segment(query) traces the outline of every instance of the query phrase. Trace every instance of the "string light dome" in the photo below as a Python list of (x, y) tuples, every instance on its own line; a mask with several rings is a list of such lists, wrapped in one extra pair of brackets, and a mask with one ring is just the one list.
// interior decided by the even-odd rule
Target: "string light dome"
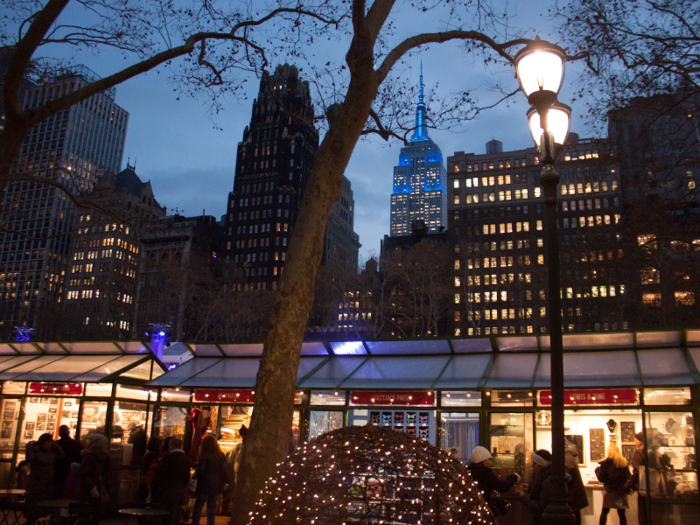
[(318, 525), (385, 524), (441, 525), (492, 524), (490, 513), (468, 471), (456, 458), (427, 442), (404, 433), (385, 428), (367, 425), (363, 427), (352, 426), (329, 432), (305, 444), (279, 466), (276, 476), (269, 480), (251, 518), (251, 525), (290, 524)]

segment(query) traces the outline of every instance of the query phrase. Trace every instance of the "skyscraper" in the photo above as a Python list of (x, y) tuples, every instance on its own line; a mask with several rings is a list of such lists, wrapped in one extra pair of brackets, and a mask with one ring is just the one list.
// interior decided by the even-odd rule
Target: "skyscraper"
[(324, 249), (322, 263), (335, 263), (354, 273), (357, 273), (360, 243), (358, 234), (353, 230), (355, 204), (350, 181), (343, 175), (342, 182), (342, 191), (341, 198), (334, 203), (328, 221), (324, 241)]
[(422, 66), (421, 65), (420, 92), (416, 115), (416, 129), (408, 146), (402, 148), (398, 166), (394, 167), (393, 191), (391, 198), (391, 212), (390, 233), (392, 237), (410, 235), (413, 227), (417, 226), (422, 222), (429, 233), (439, 232), (447, 226), (447, 198), (445, 190), (446, 175), (441, 150), (428, 136), (427, 127), (427, 110), (424, 103)]
[[(18, 233), (0, 233), (0, 333), (7, 338), (14, 326), (24, 324), (38, 328), (42, 312), (55, 306), (63, 294), (71, 245), (70, 233), (74, 228), (76, 208), (63, 192), (56, 188), (28, 182), (14, 182), (8, 186), (3, 197), (2, 214), (9, 219), (5, 227)], [(122, 159), (129, 114), (114, 102), (115, 88), (88, 99), (47, 119), (33, 129), (24, 141), (20, 156), (14, 164), (13, 171), (62, 182), (77, 193), (91, 192), (99, 175), (104, 171), (118, 172)], [(96, 75), (82, 65), (56, 78), (52, 84), (31, 87), (26, 91), (23, 102), (24, 109), (36, 107), (94, 81)]]
[(308, 81), (302, 81), (295, 66), (285, 64), (277, 67), (273, 75), (263, 77), (257, 98), (254, 102), (250, 125), (245, 129), (243, 139), (238, 146), (234, 185), (234, 190), (229, 195), (226, 224), (227, 228), (227, 254), (245, 278), (245, 283), (237, 285), (242, 290), (275, 288), (286, 259), (287, 247), (297, 218), (306, 184), (319, 143), (319, 136), (314, 124), (314, 108), (311, 100)]

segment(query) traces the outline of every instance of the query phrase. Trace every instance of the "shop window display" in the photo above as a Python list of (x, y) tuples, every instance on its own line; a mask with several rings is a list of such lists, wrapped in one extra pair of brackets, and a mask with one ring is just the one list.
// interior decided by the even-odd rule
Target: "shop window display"
[(81, 428), (80, 429), (80, 436), (81, 442), (90, 432), (105, 433), (105, 425), (107, 413), (108, 402), (104, 401), (86, 400), (83, 403)]
[(397, 409), (391, 408), (379, 408), (373, 407), (369, 409), (352, 409), (349, 413), (349, 426), (363, 426), (370, 422), (374, 425), (390, 428), (427, 441), (432, 444), (436, 444), (435, 433), (435, 411), (417, 407)]
[(186, 420), (187, 420), (187, 407), (170, 407), (162, 406), (157, 408), (153, 424), (154, 426), (152, 435), (160, 436), (161, 438), (174, 437), (184, 438)]
[[(530, 455), (534, 451), (533, 440), (533, 413), (491, 413), (489, 433), (490, 438), (489, 449), (492, 454), (492, 468), (497, 474), (500, 479), (504, 479), (508, 474), (517, 473), (527, 481), (532, 473)], [(543, 448), (538, 441), (538, 448)]]
[[(220, 406), (221, 417), (220, 432), (221, 438), (219, 443), (223, 451), (227, 453), (242, 441), (238, 432), (242, 425), (249, 427), (253, 409), (253, 406), (233, 405)], [(291, 444), (295, 449), (298, 445), (300, 428), (300, 410), (295, 410), (293, 415)]]
[(333, 411), (311, 410), (309, 414), (309, 424), (308, 439), (311, 440), (323, 434), (343, 427), (343, 411)]
[(440, 415), (440, 447), (454, 455), (462, 464), (467, 465), (472, 449), (479, 445), (479, 414), (458, 412), (452, 413), (442, 412)]
[(21, 400), (17, 399), (3, 399), (0, 403), (0, 457), (3, 459), (11, 459), (13, 454), (14, 445), (18, 426), (17, 422), (18, 420)]
[(80, 407), (80, 401), (76, 398), (65, 398), (38, 396), (31, 396), (26, 398), (25, 409), (20, 438), (20, 448), (24, 448), (28, 442), (36, 440), (44, 433), (51, 433), (56, 438), (58, 434), (58, 426), (67, 425), (71, 429), (71, 433), (75, 435)]

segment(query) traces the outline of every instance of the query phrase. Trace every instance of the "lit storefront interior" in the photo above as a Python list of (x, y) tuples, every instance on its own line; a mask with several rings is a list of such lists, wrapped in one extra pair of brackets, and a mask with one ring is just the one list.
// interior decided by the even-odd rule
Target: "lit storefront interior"
[[(551, 445), (548, 336), (529, 335), (482, 338), (394, 341), (304, 342), (298, 371), (294, 423), (289, 442), (303, 441), (345, 425), (374, 424), (401, 430), (450, 451), (466, 464), (472, 447), (481, 444), (493, 452), (493, 466), (501, 478), (514, 471), (531, 477), (530, 452)], [(107, 356), (95, 352), (52, 354), (48, 343), (34, 343), (35, 354), (21, 354), (14, 343), (0, 359), (0, 379), (4, 380), (2, 408), (16, 413), (2, 428), (3, 483), (9, 485), (9, 473), (24, 454), (22, 446), (42, 433), (37, 429), (41, 413), (57, 427), (63, 415), (80, 436), (103, 425), (112, 443), (114, 461), (121, 465), (121, 497), (129, 497), (137, 453), (125, 452), (129, 444), (127, 428), (142, 424), (149, 435), (181, 435), (187, 443), (209, 431), (219, 437), (226, 452), (241, 441), (237, 430), (250, 422), (262, 344), (211, 344), (177, 343), (168, 348), (162, 364), (140, 343), (88, 343), (84, 345), (111, 345), (121, 353)], [(665, 492), (648, 497), (653, 524), (700, 522), (696, 451), (700, 402), (700, 330), (679, 331), (565, 334), (566, 438), (581, 450), (580, 467), (591, 505), (583, 511), (583, 524), (597, 523), (602, 503), (601, 487), (595, 485), (595, 467), (605, 456), (607, 445), (615, 442), (628, 458), (634, 451), (633, 436), (640, 431), (646, 436), (647, 452), (664, 480)], [(106, 374), (100, 364), (71, 367), (72, 376), (49, 377), (41, 368), (74, 357), (82, 359), (135, 359), (118, 371), (116, 365)], [(30, 390), (33, 382), (51, 390), (61, 380), (70, 388), (60, 395)], [(630, 497), (629, 521), (636, 522), (636, 495)], [(139, 352), (131, 353), (127, 345), (141, 346)], [(33, 420), (32, 438), (24, 438)], [(71, 392), (71, 384), (82, 385), (80, 391)]]

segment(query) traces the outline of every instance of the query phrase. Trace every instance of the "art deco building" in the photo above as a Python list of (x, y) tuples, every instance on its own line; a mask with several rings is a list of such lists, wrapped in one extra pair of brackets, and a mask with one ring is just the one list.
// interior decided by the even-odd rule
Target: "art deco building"
[[(58, 304), (65, 290), (71, 247), (70, 232), (75, 228), (76, 208), (61, 190), (24, 181), (9, 184), (3, 197), (2, 214), (9, 218), (6, 227), (19, 232), (0, 234), (0, 333), (7, 338), (15, 325), (26, 325), (41, 329), (41, 316)], [(77, 192), (91, 192), (101, 173), (120, 171), (129, 114), (115, 103), (113, 89), (92, 97), (47, 119), (33, 129), (25, 140), (13, 170), (63, 182)], [(52, 84), (32, 87), (25, 92), (23, 108), (30, 109), (94, 81), (95, 75), (82, 66), (57, 78)]]
[[(448, 158), (448, 183), (450, 190), (448, 235), (454, 250), (454, 335), (474, 335), (532, 333), (547, 331), (547, 264), (544, 245), (544, 200), (539, 180), (541, 168), (535, 148), (503, 152), (499, 142), (491, 141), (485, 155), (459, 152)], [(563, 323), (565, 331), (608, 330), (627, 328), (626, 319), (618, 307), (620, 297), (625, 293), (624, 276), (616, 271), (624, 254), (617, 235), (621, 216), (619, 174), (607, 141), (579, 140), (573, 133), (556, 167), (560, 172), (559, 235), (561, 250)]]
[(275, 288), (282, 271), (290, 238), (297, 218), (305, 188), (319, 143), (319, 136), (313, 122), (314, 111), (307, 81), (301, 80), (296, 66), (282, 65), (276, 68), (274, 74), (262, 78), (257, 98), (254, 102), (250, 125), (246, 128), (238, 149), (233, 192), (229, 194), (226, 223), (227, 255), (238, 266), (247, 281), (237, 286), (243, 290)]
[(416, 115), (416, 129), (408, 146), (401, 149), (399, 165), (394, 167), (393, 188), (391, 199), (390, 233), (391, 237), (411, 235), (412, 224), (422, 220), (430, 234), (442, 231), (447, 225), (447, 198), (445, 184), (446, 175), (441, 150), (430, 138), (427, 131), (427, 112), (423, 96), (423, 78), (421, 65), (420, 92)]
[(113, 338), (129, 338), (134, 320), (139, 266), (142, 249), (141, 238), (149, 225), (166, 215), (166, 209), (158, 204), (154, 196), (150, 182), (142, 182), (135, 172), (135, 167), (128, 165), (126, 169), (116, 175), (108, 174), (99, 179), (91, 198), (95, 203), (110, 210), (112, 215), (85, 209), (78, 210), (77, 230), (73, 236), (73, 246), (66, 286), (63, 328), (68, 328), (73, 339), (109, 336)]

